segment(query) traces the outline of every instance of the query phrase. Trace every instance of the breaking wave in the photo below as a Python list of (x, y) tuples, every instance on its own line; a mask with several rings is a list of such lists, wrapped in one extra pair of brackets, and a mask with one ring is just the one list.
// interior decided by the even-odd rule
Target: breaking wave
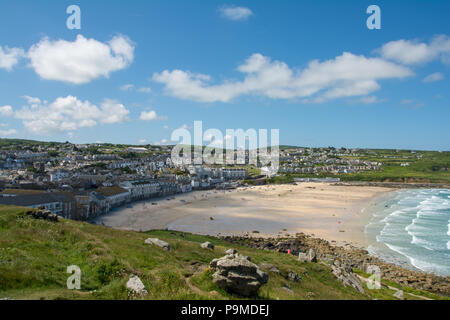
[(378, 204), (371, 221), (365, 229), (369, 239), (372, 237), (374, 241), (371, 246), (369, 251), (377, 252), (381, 250), (388, 251), (398, 259), (403, 260), (418, 269), (428, 272), (432, 272), (441, 275), (450, 275), (450, 190), (444, 189), (422, 189), (418, 190), (403, 190), (395, 192), (391, 197)]

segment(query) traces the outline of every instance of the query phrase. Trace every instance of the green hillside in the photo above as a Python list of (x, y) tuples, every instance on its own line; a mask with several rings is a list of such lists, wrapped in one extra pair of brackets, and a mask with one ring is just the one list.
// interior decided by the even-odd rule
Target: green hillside
[[(125, 285), (131, 274), (138, 275), (145, 285), (148, 293), (143, 299), (236, 299), (216, 286), (211, 280), (211, 271), (207, 266), (213, 258), (222, 257), (231, 245), (217, 238), (166, 231), (155, 231), (143, 233), (117, 230), (75, 221), (61, 219), (56, 223), (24, 216), (25, 208), (0, 206), (0, 298), (21, 299), (128, 299)], [(388, 288), (377, 290), (366, 290), (366, 294), (362, 294), (352, 288), (346, 288), (332, 276), (330, 266), (320, 263), (301, 263), (293, 256), (285, 254), (241, 247), (234, 247), (241, 253), (249, 256), (258, 265), (264, 262), (275, 265), (280, 271), (280, 275), (269, 271), (269, 282), (259, 290), (259, 299), (395, 299), (392, 295), (394, 291)], [(70, 275), (65, 272), (69, 265), (77, 265), (82, 269), (81, 290), (68, 290), (65, 283)], [(170, 243), (171, 251), (167, 252), (158, 247), (144, 244), (144, 240), (150, 236), (157, 237)], [(302, 277), (302, 281), (294, 283), (286, 278), (288, 271), (294, 271)], [(205, 241), (211, 241), (216, 247), (214, 251), (200, 248), (199, 244)], [(417, 297), (406, 295), (406, 298), (417, 299)], [(290, 290), (285, 289), (285, 285), (289, 286)], [(432, 294), (428, 297), (438, 298)]]

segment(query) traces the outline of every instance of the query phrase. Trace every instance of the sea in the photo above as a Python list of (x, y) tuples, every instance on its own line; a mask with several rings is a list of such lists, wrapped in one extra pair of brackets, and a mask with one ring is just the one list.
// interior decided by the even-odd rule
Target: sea
[(368, 252), (384, 260), (417, 270), (444, 276), (450, 276), (450, 189), (404, 189), (390, 193), (379, 198), (366, 210), (371, 212), (371, 218), (365, 228), (365, 233), (368, 244)]

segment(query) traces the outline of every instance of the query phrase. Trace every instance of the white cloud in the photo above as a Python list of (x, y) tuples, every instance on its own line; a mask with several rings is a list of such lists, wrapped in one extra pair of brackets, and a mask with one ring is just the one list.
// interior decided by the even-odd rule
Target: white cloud
[(387, 43), (381, 47), (380, 51), (383, 58), (393, 60), (405, 64), (421, 64), (440, 58), (443, 63), (450, 64), (450, 38), (444, 34), (433, 38), (430, 43), (406, 40), (402, 39), (403, 40), (392, 41)]
[(37, 105), (26, 106), (14, 113), (14, 117), (22, 120), (24, 127), (32, 133), (40, 135), (46, 135), (55, 132), (74, 131), (81, 128), (92, 127), (100, 123), (108, 124), (126, 122), (129, 111), (121, 104), (113, 100), (105, 99), (99, 107), (87, 101), (82, 101), (72, 95), (66, 97), (60, 97), (50, 104), (43, 102)]
[(139, 119), (144, 121), (161, 120), (167, 120), (167, 116), (158, 116), (156, 112), (153, 110), (147, 110), (149, 111), (145, 111), (141, 112)]
[(414, 99), (403, 99), (402, 101), (401, 99), (401, 104), (406, 105), (407, 105), (412, 108), (415, 109), (423, 107), (425, 104), (425, 103), (418, 101)]
[(381, 101), (375, 96), (366, 96), (361, 98), (360, 97), (359, 102), (366, 104), (373, 104)]
[(144, 93), (149, 93), (151, 92), (151, 88), (147, 87), (142, 87), (136, 90), (139, 92)]
[(137, 143), (142, 144), (144, 144), (148, 141), (145, 139), (141, 139), (137, 141), (139, 142)]
[(9, 71), (17, 64), (20, 58), (24, 57), (24, 50), (20, 48), (10, 48), (6, 47), (3, 49), (1, 45), (0, 48), (0, 67)]
[(154, 145), (163, 145), (168, 143), (168, 140), (167, 139), (163, 139), (160, 141), (155, 141)]
[(102, 115), (102, 119), (99, 119), (101, 123), (109, 124), (120, 123), (124, 122), (128, 120), (128, 114), (130, 113), (128, 109), (126, 109), (124, 105), (119, 103), (115, 100), (109, 99), (105, 99), (101, 105), (100, 111)]
[(427, 83), (432, 82), (439, 81), (444, 79), (444, 75), (442, 73), (438, 72), (434, 73), (433, 73), (427, 76), (423, 79), (423, 82)]
[(13, 110), (11, 106), (9, 105), (4, 105), (6, 106), (1, 106), (0, 109), (0, 113), (2, 116), (9, 117), (13, 115)]
[(253, 13), (250, 9), (246, 7), (234, 6), (224, 6), (220, 8), (219, 9), (219, 13), (220, 12), (222, 16), (228, 19), (236, 21), (241, 20), (245, 20), (249, 18)]
[(76, 84), (80, 84), (89, 82), (94, 79), (101, 77), (108, 77), (111, 72), (123, 69), (129, 65), (134, 60), (134, 45), (129, 39), (121, 35), (113, 38), (105, 44), (94, 39), (86, 39), (82, 35), (78, 35), (75, 41), (58, 40), (52, 41), (47, 38), (42, 39), (40, 42), (32, 46), (28, 52), (32, 67), (38, 75), (44, 79), (61, 81)]
[(203, 102), (227, 102), (241, 95), (259, 95), (274, 99), (311, 98), (315, 102), (320, 102), (335, 98), (367, 95), (379, 89), (380, 86), (377, 81), (382, 79), (403, 78), (414, 74), (409, 68), (378, 58), (368, 58), (350, 53), (345, 53), (333, 59), (322, 62), (315, 60), (311, 61), (305, 69), (301, 70), (291, 69), (285, 62), (273, 61), (269, 58), (258, 53), (249, 57), (246, 62), (238, 67), (238, 71), (246, 75), (242, 81), (226, 81), (222, 84), (214, 85), (209, 84), (211, 76), (202, 74), (194, 74), (188, 71), (176, 70), (171, 71), (167, 70), (153, 75), (153, 81), (165, 84), (165, 90), (168, 94), (178, 98)]
[(5, 130), (0, 130), (0, 136), (9, 136), (17, 134), (17, 130), (13, 129), (7, 129)]
[(33, 97), (25, 95), (25, 96), (22, 97), (25, 98), (30, 105), (38, 105), (42, 102), (41, 101), (39, 98), (35, 97)]
[(135, 86), (132, 84), (124, 84), (126, 85), (122, 85), (120, 88), (120, 90), (125, 91), (127, 91), (133, 88)]
[(144, 87), (136, 88), (134, 84), (125, 84), (120, 87), (120, 90), (125, 91), (132, 91), (130, 90), (136, 91), (142, 93), (149, 93), (151, 92), (151, 88), (147, 87)]
[(158, 116), (157, 115), (155, 111), (151, 110), (149, 111), (145, 111), (141, 112), (139, 120), (149, 121), (156, 120)]

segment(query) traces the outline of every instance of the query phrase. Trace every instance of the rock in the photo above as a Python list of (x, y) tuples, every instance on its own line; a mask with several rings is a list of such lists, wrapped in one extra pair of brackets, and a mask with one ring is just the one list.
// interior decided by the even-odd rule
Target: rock
[(317, 262), (317, 256), (315, 251), (313, 251), (315, 250), (311, 248), (308, 253), (308, 260), (311, 262)]
[(309, 249), (308, 253), (303, 253), (301, 252), (300, 251), (298, 260), (302, 262), (317, 262), (317, 256), (315, 251), (311, 248), (312, 249)]
[(350, 286), (362, 293), (366, 293), (365, 292), (362, 285), (360, 280), (359, 279), (352, 271), (351, 267), (347, 265), (341, 263), (340, 261), (336, 260), (332, 266), (332, 272), (340, 282), (342, 282), (344, 286)]
[(294, 293), (293, 291), (288, 284), (285, 284), (282, 288), (288, 292), (292, 294)]
[(134, 275), (131, 275), (126, 285), (126, 287), (129, 291), (132, 296), (142, 296), (148, 294), (147, 290), (146, 290), (144, 285), (140, 279), (140, 278)]
[(41, 219), (50, 221), (54, 222), (58, 222), (58, 216), (55, 214), (51, 213), (51, 211), (42, 209), (38, 209), (40, 210), (31, 210), (26, 212), (26, 215), (31, 215), (33, 218), (37, 219)]
[(302, 278), (296, 273), (292, 271), (289, 271), (287, 275), (287, 279), (293, 282), (298, 282), (302, 280)]
[(275, 237), (269, 238), (257, 238), (253, 236), (246, 235), (242, 236), (222, 236), (221, 238), (230, 243), (230, 246), (235, 245), (244, 246), (264, 250), (268, 250), (286, 253), (289, 248), (292, 254), (297, 255), (304, 253), (300, 256), (300, 260), (308, 261), (307, 255), (310, 248), (313, 248), (317, 255), (317, 259), (332, 265), (337, 258), (350, 267), (362, 270), (366, 270), (368, 265), (377, 265), (380, 269), (383, 279), (392, 281), (403, 285), (407, 285), (417, 289), (428, 291), (441, 295), (450, 296), (450, 276), (444, 277), (411, 270), (409, 265), (398, 261), (394, 261), (390, 263), (382, 260), (378, 257), (370, 256), (366, 250), (347, 245), (345, 248), (322, 239), (314, 238), (309, 235), (301, 233), (297, 233), (295, 238), (292, 239)]
[(308, 255), (306, 253), (300, 252), (298, 256), (298, 260), (302, 262), (308, 262)]
[(168, 251), (170, 251), (170, 245), (166, 242), (156, 238), (149, 238), (145, 240), (146, 245), (147, 244), (152, 244), (160, 247)]
[(398, 290), (393, 296), (400, 300), (404, 300), (404, 295), (402, 290)]
[(214, 250), (215, 246), (210, 242), (205, 242), (200, 245), (201, 247), (201, 248)]
[(277, 274), (281, 274), (280, 273), (279, 269), (274, 266), (274, 265), (266, 263), (262, 263), (260, 266), (262, 270), (263, 269)]
[(260, 270), (258, 266), (250, 261), (248, 257), (237, 254), (229, 254), (221, 258), (212, 260), (210, 266), (215, 272), (212, 277), (214, 282), (226, 291), (242, 296), (247, 297), (255, 296), (257, 293), (259, 288), (268, 281), (268, 274)]

